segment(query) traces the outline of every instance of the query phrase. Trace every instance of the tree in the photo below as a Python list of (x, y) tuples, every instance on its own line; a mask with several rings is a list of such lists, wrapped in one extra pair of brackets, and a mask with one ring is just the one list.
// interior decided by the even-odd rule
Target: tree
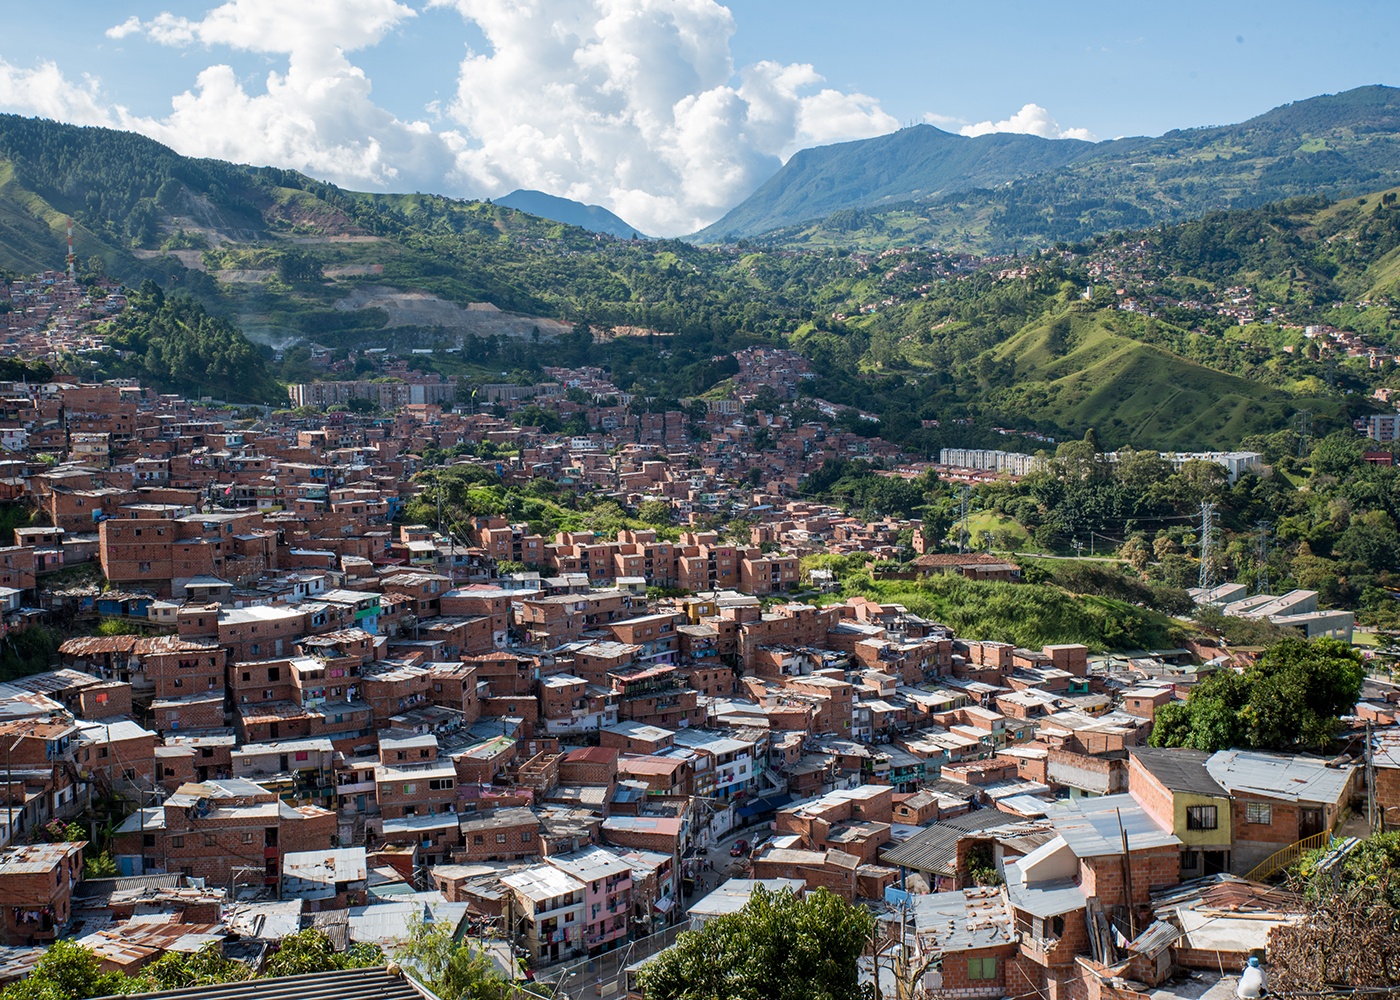
[(1153, 746), (1181, 746), (1209, 752), (1233, 748), (1284, 750), (1324, 750), (1338, 730), (1340, 716), (1352, 710), (1361, 691), (1366, 671), (1358, 654), (1346, 644), (1328, 637), (1311, 641), (1290, 636), (1275, 643), (1243, 675), (1229, 669), (1216, 672), (1193, 689), (1184, 706), (1169, 706), (1158, 714), (1150, 741)]
[(396, 958), (410, 967), (441, 1000), (506, 1000), (511, 994), (511, 988), (484, 952), (472, 949), (468, 943), (455, 940), (450, 927), (444, 922), (425, 923), (415, 914), (410, 920), (408, 941), (396, 950)]
[(741, 911), (709, 921), (700, 931), (683, 933), (672, 948), (664, 951), (640, 971), (639, 978), (649, 1000), (716, 1000), (721, 997), (760, 1000), (856, 1000), (863, 996), (856, 963), (873, 931), (873, 917), (823, 888), (799, 900), (788, 890), (773, 894), (759, 886)]
[(672, 519), (672, 512), (670, 504), (663, 500), (647, 500), (638, 505), (637, 512), (638, 519), (649, 524), (661, 526), (671, 525)]
[(144, 968), (138, 981), (140, 990), (154, 992), (241, 981), (253, 977), (248, 966), (225, 957), (220, 942), (211, 942), (195, 953), (168, 952)]
[(278, 950), (269, 962), (265, 974), (270, 977), (295, 975), (374, 966), (383, 963), (383, 953), (377, 945), (354, 944), (345, 952), (338, 952), (328, 936), (317, 928), (308, 928), (282, 940)]
[(277, 262), (278, 277), (289, 283), (310, 283), (323, 281), (324, 276), (322, 264), (314, 257), (296, 249), (288, 249), (281, 254)]
[(1145, 540), (1140, 536), (1135, 535), (1127, 540), (1120, 548), (1118, 553), (1119, 557), (1127, 560), (1136, 571), (1143, 572), (1147, 567), (1151, 559), (1151, 550)]
[(1400, 979), (1400, 878), (1400, 833), (1381, 833), (1360, 844), (1328, 872), (1317, 871), (1317, 863), (1329, 852), (1326, 848), (1305, 854), (1292, 878), (1292, 887), (1303, 891), (1303, 920), (1280, 928), (1271, 939), (1271, 988), (1276, 992), (1333, 995), (1369, 987), (1393, 987)]
[(6, 987), (3, 994), (4, 1000), (72, 1000), (129, 992), (132, 986), (139, 986), (139, 981), (131, 980), (117, 972), (102, 972), (98, 958), (91, 951), (67, 940), (59, 940), (49, 947), (28, 978)]
[(1343, 431), (1337, 431), (1318, 442), (1310, 455), (1310, 464), (1315, 474), (1332, 476), (1340, 478), (1350, 472), (1361, 463), (1363, 450), (1361, 443), (1354, 433)]

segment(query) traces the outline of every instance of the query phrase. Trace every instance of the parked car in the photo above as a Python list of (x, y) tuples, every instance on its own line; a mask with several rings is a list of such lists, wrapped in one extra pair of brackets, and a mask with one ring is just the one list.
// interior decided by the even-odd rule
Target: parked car
[(741, 838), (735, 842), (730, 851), (731, 857), (741, 857), (748, 849), (749, 845), (747, 840)]

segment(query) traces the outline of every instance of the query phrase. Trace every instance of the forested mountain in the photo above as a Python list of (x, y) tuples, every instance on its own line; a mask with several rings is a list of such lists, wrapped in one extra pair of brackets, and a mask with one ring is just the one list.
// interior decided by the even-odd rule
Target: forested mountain
[(495, 200), (497, 204), (543, 218), (595, 232), (614, 236), (620, 239), (636, 238), (641, 235), (638, 230), (608, 210), (596, 205), (590, 205), (532, 190), (520, 189)]
[(949, 194), (996, 185), (1063, 167), (1096, 151), (1095, 144), (1077, 140), (1052, 140), (1025, 134), (999, 133), (970, 138), (922, 124), (874, 138), (800, 150), (779, 171), (747, 199), (694, 237), (701, 242), (757, 235), (792, 224), (825, 217), (842, 210), (937, 199)]
[[(1400, 212), (1392, 191), (1339, 202), (1312, 197), (1040, 248), (1025, 256), (980, 259), (925, 249), (892, 253), (703, 248), (672, 240), (614, 239), (495, 204), (424, 195), (360, 194), (287, 171), (184, 159), (148, 139), (102, 130), (0, 117), (0, 266), (19, 273), (63, 266), (63, 217), (74, 216), (79, 261), (142, 288), (132, 312), (118, 321), (99, 373), (140, 377), (163, 387), (248, 401), (281, 399), (276, 382), (314, 379), (310, 343), (342, 353), (365, 346), (440, 349), (414, 358), (414, 365), (480, 380), (535, 379), (541, 366), (600, 364), (618, 385), (661, 409), (722, 386), (737, 369), (728, 352), (753, 344), (787, 345), (808, 356), (819, 378), (804, 387), (796, 415), (812, 420), (821, 401), (847, 407), (835, 421), (928, 452), (943, 446), (995, 446), (1030, 451), (1094, 427), (1106, 447), (1187, 448), (1234, 447), (1244, 436), (1279, 431), (1306, 409), (1319, 432), (1348, 426), (1376, 388), (1400, 385), (1392, 363), (1371, 364), (1353, 345), (1324, 352), (1301, 332), (1308, 323), (1348, 331), (1377, 348), (1400, 349)], [(1335, 104), (1304, 104), (1275, 113), (1308, 126)]]
[(1095, 143), (1000, 135), (966, 138), (921, 125), (889, 136), (801, 152), (750, 198), (694, 237), (703, 243), (748, 238), (781, 245), (882, 247), (923, 244), (993, 253), (1029, 249), (1047, 242), (1080, 240), (1098, 233), (1188, 219), (1213, 210), (1253, 207), (1303, 194), (1343, 195), (1388, 187), (1400, 181), (1400, 88), (1371, 86), (1285, 105), (1236, 125), (1171, 131), (1159, 137), (1134, 137)]

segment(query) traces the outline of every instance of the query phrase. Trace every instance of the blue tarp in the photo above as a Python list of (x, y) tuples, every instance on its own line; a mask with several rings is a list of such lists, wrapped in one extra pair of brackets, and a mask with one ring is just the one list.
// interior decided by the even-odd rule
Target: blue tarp
[(785, 793), (774, 796), (759, 798), (751, 801), (737, 810), (739, 817), (745, 818), (775, 811), (789, 804), (793, 799), (790, 795)]

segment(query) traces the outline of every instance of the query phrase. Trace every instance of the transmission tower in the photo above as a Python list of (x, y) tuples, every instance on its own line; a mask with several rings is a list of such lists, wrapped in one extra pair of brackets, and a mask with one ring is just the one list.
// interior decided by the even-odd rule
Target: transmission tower
[(1306, 455), (1306, 446), (1312, 432), (1312, 413), (1305, 410), (1297, 413), (1299, 437), (1298, 448), (1298, 459), (1303, 459)]
[(1198, 586), (1207, 590), (1215, 586), (1215, 545), (1214, 541), (1216, 505), (1204, 500), (1201, 505), (1200, 567), (1199, 571)]
[(1268, 552), (1269, 522), (1262, 519), (1256, 522), (1256, 559), (1257, 563), (1256, 594), (1267, 594), (1270, 589), (1270, 585), (1267, 558)]

